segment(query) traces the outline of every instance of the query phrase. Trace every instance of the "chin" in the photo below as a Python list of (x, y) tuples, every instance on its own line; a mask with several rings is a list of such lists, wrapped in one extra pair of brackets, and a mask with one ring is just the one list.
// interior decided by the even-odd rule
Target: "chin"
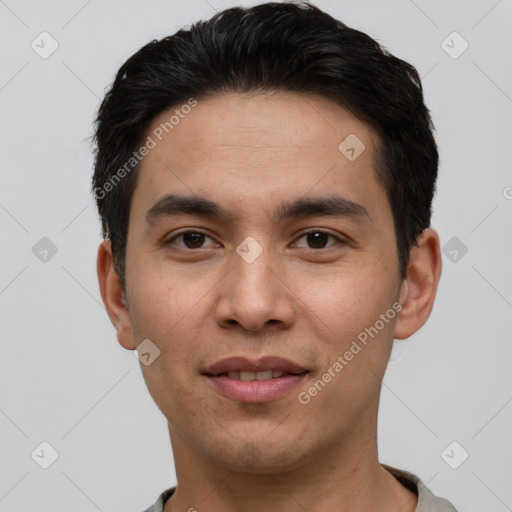
[(230, 446), (224, 445), (222, 453), (211, 453), (212, 457), (222, 464), (230, 471), (253, 473), (285, 472), (290, 470), (297, 466), (301, 457), (297, 449), (296, 443), (285, 444), (281, 442), (278, 445), (269, 443), (263, 436), (260, 442), (254, 441), (242, 441), (237, 444), (233, 438)]

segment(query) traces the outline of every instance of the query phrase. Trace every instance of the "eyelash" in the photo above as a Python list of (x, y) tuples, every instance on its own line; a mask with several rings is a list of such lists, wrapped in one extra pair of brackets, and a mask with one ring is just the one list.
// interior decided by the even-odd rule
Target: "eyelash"
[[(325, 234), (329, 237), (334, 238), (338, 243), (343, 244), (347, 242), (329, 232), (319, 229), (312, 229), (308, 231), (301, 234), (297, 239), (298, 240), (310, 234), (317, 233)], [(171, 238), (165, 242), (165, 245), (176, 245), (172, 242), (181, 236), (188, 234), (199, 234), (209, 238), (213, 240), (210, 236), (203, 232), (198, 230), (186, 230), (188, 231), (183, 231), (175, 235)], [(327, 249), (337, 244), (333, 244), (333, 245), (325, 247), (317, 248), (305, 248), (312, 251), (319, 251), (323, 249)], [(177, 246), (179, 251), (180, 250), (191, 252), (197, 249)], [(199, 249), (204, 249), (204, 247), (200, 247)]]

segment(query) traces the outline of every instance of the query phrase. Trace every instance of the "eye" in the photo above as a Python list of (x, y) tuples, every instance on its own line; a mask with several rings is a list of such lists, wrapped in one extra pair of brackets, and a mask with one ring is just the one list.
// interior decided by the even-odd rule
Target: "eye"
[[(205, 239), (209, 239), (213, 241), (213, 239), (207, 235), (199, 231), (185, 231), (174, 236), (170, 239), (165, 242), (166, 245), (176, 245), (181, 248), (186, 249), (196, 249), (203, 248), (204, 246)], [(184, 245), (179, 244), (174, 242), (181, 239)], [(209, 247), (215, 247), (215, 242), (214, 244)]]
[[(306, 242), (309, 246), (303, 247), (305, 246), (296, 245), (301, 248), (317, 249), (321, 249), (329, 247), (333, 245), (337, 242), (343, 243), (341, 239), (327, 232), (319, 230), (312, 230), (300, 236), (298, 240), (305, 238)], [(327, 245), (329, 238), (334, 239), (335, 243)]]
[[(184, 231), (174, 236), (165, 242), (166, 245), (174, 245), (182, 249), (191, 250), (218, 246), (211, 237), (200, 231), (188, 230), (190, 231)], [(305, 239), (307, 245), (302, 245), (298, 242), (295, 243), (297, 247), (309, 249), (324, 249), (343, 242), (341, 239), (328, 232), (316, 229), (303, 234), (297, 240)], [(211, 241), (210, 245), (204, 245), (207, 239)], [(331, 243), (328, 242), (331, 238)], [(181, 243), (176, 242), (181, 240)]]

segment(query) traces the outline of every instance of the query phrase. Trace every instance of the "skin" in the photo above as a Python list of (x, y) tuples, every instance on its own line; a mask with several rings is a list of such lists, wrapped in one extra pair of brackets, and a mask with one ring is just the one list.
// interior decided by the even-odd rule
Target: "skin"
[[(178, 481), (177, 491), (165, 506), (165, 512), (192, 511), (255, 512), (269, 507), (283, 512), (333, 510), (414, 512), (418, 499), (379, 464), (377, 449), (377, 417), (380, 389), (394, 338), (405, 339), (419, 329), (430, 315), (441, 271), (439, 236), (431, 229), (424, 230), (412, 250), (405, 278), (400, 277), (392, 213), (384, 188), (376, 179), (373, 157), (378, 138), (371, 128), (336, 103), (314, 96), (269, 92), (257, 94), (226, 93), (202, 100), (143, 160), (131, 207), (126, 260), (126, 297), (115, 271), (108, 239), (99, 246), (97, 266), (101, 295), (122, 347), (132, 351), (147, 337), (161, 350), (160, 356), (141, 370), (153, 399), (167, 419)], [(256, 358), (266, 355), (285, 356), (310, 371), (300, 386), (277, 400), (265, 403), (236, 402), (220, 394), (200, 372), (215, 361), (236, 355)], [(326, 196), (334, 193), (365, 207), (369, 216), (360, 218), (315, 215), (276, 222), (272, 217), (276, 205), (305, 196)], [(223, 221), (186, 214), (164, 217), (149, 225), (145, 213), (167, 193), (197, 194), (220, 203), (232, 215)], [(309, 389), (363, 331), (372, 325), (398, 301), (403, 309), (305, 406), (296, 399), (299, 392)], [(348, 134), (355, 134), (367, 147), (355, 161), (349, 161), (337, 148)], [(249, 235), (259, 242), (263, 253), (250, 264), (237, 254), (236, 247)], [(185, 228), (208, 235), (198, 244), (177, 234)], [(333, 236), (316, 243), (303, 234), (313, 227)], [(174, 107), (155, 118), (146, 135), (173, 114)]]

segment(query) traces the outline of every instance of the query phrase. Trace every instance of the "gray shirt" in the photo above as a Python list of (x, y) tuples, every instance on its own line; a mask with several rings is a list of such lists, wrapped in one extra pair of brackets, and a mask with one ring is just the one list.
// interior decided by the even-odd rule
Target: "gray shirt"
[[(389, 472), (403, 485), (413, 492), (418, 496), (417, 506), (414, 512), (457, 512), (451, 503), (445, 499), (435, 496), (421, 481), (417, 476), (409, 472), (381, 464), (385, 469)], [(172, 495), (177, 487), (173, 487), (164, 491), (153, 505), (143, 512), (163, 512), (165, 503)]]

